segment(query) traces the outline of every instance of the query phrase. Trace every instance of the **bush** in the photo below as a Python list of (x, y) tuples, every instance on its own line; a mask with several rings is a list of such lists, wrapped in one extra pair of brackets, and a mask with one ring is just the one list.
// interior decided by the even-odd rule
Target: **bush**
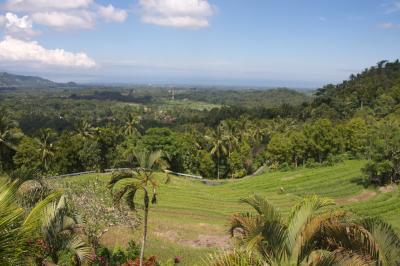
[(101, 246), (97, 248), (95, 254), (96, 255), (92, 265), (95, 266), (104, 266), (109, 264), (110, 262), (111, 256), (111, 252), (105, 247)]
[(115, 247), (111, 256), (111, 264), (114, 265), (120, 265), (126, 262), (127, 262), (127, 257), (125, 252), (120, 247)]
[(62, 250), (64, 251), (59, 252), (58, 257), (58, 261), (57, 265), (62, 266), (78, 265), (77, 264), (77, 263), (75, 255), (71, 252), (67, 250)]
[(313, 158), (309, 158), (306, 162), (305, 166), (308, 168), (316, 168), (318, 165)]
[(130, 241), (129, 241), (127, 250), (126, 251), (126, 256), (128, 260), (131, 259), (136, 259), (140, 254), (140, 246), (136, 244), (137, 243), (132, 240)]
[(291, 169), (290, 165), (286, 162), (282, 163), (279, 167), (279, 169), (282, 171), (287, 171), (291, 170)]

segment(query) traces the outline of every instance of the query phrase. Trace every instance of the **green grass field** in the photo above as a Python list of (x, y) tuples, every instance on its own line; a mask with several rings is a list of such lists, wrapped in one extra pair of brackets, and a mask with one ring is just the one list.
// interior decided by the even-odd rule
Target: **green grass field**
[[(237, 212), (249, 211), (248, 207), (239, 203), (239, 199), (250, 196), (255, 193), (265, 196), (285, 213), (300, 199), (309, 194), (316, 194), (334, 199), (338, 204), (337, 208), (345, 208), (361, 215), (380, 216), (390, 222), (394, 227), (400, 231), (400, 193), (397, 187), (390, 187), (385, 190), (372, 188), (365, 189), (362, 185), (362, 178), (361, 169), (365, 162), (361, 161), (348, 161), (332, 167), (269, 173), (253, 177), (249, 177), (239, 180), (230, 180), (218, 185), (206, 185), (200, 181), (174, 177), (170, 184), (163, 184), (164, 176), (160, 174), (159, 203), (151, 208), (150, 215), (150, 233), (147, 254), (154, 254), (164, 261), (177, 255), (183, 257), (183, 265), (201, 265), (201, 261), (207, 253), (216, 252), (221, 249), (229, 247), (229, 237), (227, 232), (230, 215)], [(93, 197), (97, 197), (107, 206), (112, 207), (111, 198), (105, 186), (110, 177), (104, 174), (95, 174), (52, 181), (63, 187), (69, 188), (74, 193), (87, 194), (88, 186), (95, 181), (96, 185), (91, 187)], [(104, 236), (103, 242), (108, 246), (123, 245), (127, 242), (127, 238), (137, 238), (140, 234), (140, 229), (134, 230), (118, 227), (112, 227)], [(100, 212), (97, 218), (103, 227), (109, 225), (109, 221), (101, 223), (102, 217)], [(84, 212), (93, 207), (83, 205), (79, 209)]]

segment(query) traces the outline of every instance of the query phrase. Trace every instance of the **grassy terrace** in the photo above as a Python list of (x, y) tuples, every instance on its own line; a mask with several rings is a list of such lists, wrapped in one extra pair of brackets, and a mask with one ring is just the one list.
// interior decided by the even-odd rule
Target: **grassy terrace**
[[(337, 200), (339, 206), (364, 215), (379, 215), (393, 224), (400, 231), (400, 192), (395, 186), (385, 191), (380, 191), (373, 188), (366, 189), (360, 184), (363, 161), (348, 161), (338, 166), (313, 169), (302, 169), (294, 171), (269, 173), (254, 177), (250, 177), (240, 180), (230, 180), (218, 185), (206, 185), (199, 181), (174, 177), (168, 185), (162, 183), (164, 176), (160, 174), (159, 203), (150, 210), (150, 236), (148, 250), (148, 254), (155, 254), (162, 259), (172, 258), (176, 255), (182, 256), (184, 265), (201, 264), (201, 258), (208, 252), (213, 252), (229, 246), (229, 240), (227, 229), (230, 215), (236, 212), (247, 211), (246, 206), (239, 203), (239, 199), (257, 193), (265, 196), (286, 212), (302, 197), (308, 194), (316, 194)], [(112, 201), (108, 191), (105, 187), (110, 175), (95, 174), (54, 181), (60, 186), (68, 189), (73, 196), (86, 194), (86, 197), (97, 197), (101, 204), (111, 207)], [(111, 227), (102, 240), (104, 244), (111, 246), (124, 245), (131, 236), (138, 237), (139, 229), (134, 233), (129, 229), (119, 226)], [(91, 206), (78, 206), (81, 212), (86, 212)], [(98, 218), (100, 226), (107, 227), (107, 222), (102, 223), (101, 213)]]

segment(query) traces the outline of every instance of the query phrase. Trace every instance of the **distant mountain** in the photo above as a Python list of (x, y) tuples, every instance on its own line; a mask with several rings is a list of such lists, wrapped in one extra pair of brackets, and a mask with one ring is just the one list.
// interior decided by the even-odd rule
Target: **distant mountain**
[(78, 86), (75, 82), (64, 83), (58, 83), (39, 77), (35, 76), (31, 76), (17, 75), (4, 72), (0, 72), (0, 88), (55, 88), (70, 87), (74, 87)]

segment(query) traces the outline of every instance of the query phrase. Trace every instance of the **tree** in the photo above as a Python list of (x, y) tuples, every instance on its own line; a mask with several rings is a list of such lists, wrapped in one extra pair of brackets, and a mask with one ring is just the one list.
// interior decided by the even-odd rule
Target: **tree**
[(342, 151), (342, 146), (343, 141), (341, 137), (337, 128), (333, 126), (332, 121), (325, 119), (320, 119), (314, 122), (306, 124), (304, 128), (304, 134), (308, 140), (308, 144), (309, 150), (314, 159), (320, 163), (321, 163), (330, 155), (334, 155), (341, 151)]
[(93, 138), (94, 136), (95, 130), (92, 126), (91, 124), (86, 121), (82, 120), (84, 121), (80, 121), (78, 125), (76, 127), (76, 134), (84, 138)]
[(26, 211), (16, 204), (17, 200), (16, 196), (19, 183), (15, 182), (14, 183), (0, 184), (0, 265), (31, 265), (32, 256), (35, 251), (33, 241), (40, 237), (40, 230), (42, 223), (43, 214), (47, 206), (60, 196), (59, 193), (52, 193), (43, 200), (37, 203), (26, 216)]
[(23, 137), (20, 142), (20, 143), (17, 147), (16, 152), (13, 159), (16, 166), (22, 168), (20, 167), (25, 167), (31, 169), (35, 171), (41, 172), (42, 162), (42, 157), (40, 151), (40, 147), (38, 141), (35, 139), (27, 137)]
[(207, 140), (210, 142), (211, 146), (210, 154), (216, 157), (217, 165), (217, 178), (219, 181), (220, 177), (220, 171), (221, 157), (227, 154), (228, 151), (226, 143), (226, 140), (222, 133), (221, 127), (219, 125), (215, 131), (211, 131), (209, 135), (206, 136)]
[(44, 129), (40, 131), (40, 133), (39, 138), (36, 139), (39, 145), (39, 151), (41, 155), (41, 159), (44, 171), (48, 171), (49, 169), (49, 164), (55, 154), (55, 148), (53, 143), (55, 139), (56, 134), (50, 129)]
[(139, 129), (141, 128), (140, 121), (141, 123), (141, 119), (139, 116), (135, 116), (131, 113), (129, 113), (126, 118), (124, 122), (124, 124), (122, 130), (124, 134), (130, 137), (135, 136), (140, 136), (140, 134)]
[(13, 163), (12, 158), (15, 153), (17, 144), (22, 135), (21, 131), (17, 127), (17, 123), (9, 118), (4, 110), (0, 110), (0, 170), (6, 170), (11, 168)]
[(260, 258), (269, 265), (354, 265), (371, 265), (371, 262), (376, 262), (376, 265), (397, 265), (400, 261), (400, 239), (391, 226), (384, 222), (376, 219), (356, 219), (344, 211), (336, 210), (322, 211), (334, 203), (332, 201), (314, 196), (307, 197), (295, 206), (285, 221), (282, 215), (270, 202), (259, 196), (254, 196), (242, 201), (248, 204), (256, 210), (256, 214), (248, 213), (237, 214), (232, 217), (230, 230), (232, 235), (237, 239), (239, 246), (254, 256)]
[(291, 156), (292, 148), (288, 138), (285, 134), (277, 134), (273, 135), (267, 147), (268, 156), (269, 162), (270, 160), (271, 165), (278, 164), (289, 163), (291, 160)]
[(400, 125), (396, 125), (396, 121), (388, 120), (382, 122), (382, 124), (378, 126), (371, 140), (370, 151), (370, 159), (363, 170), (367, 175), (371, 182), (381, 185), (389, 183), (398, 182), (400, 179), (400, 133), (399, 131)]
[[(158, 185), (154, 173), (157, 169), (165, 169), (169, 166), (163, 158), (163, 152), (159, 151), (154, 152), (144, 151), (140, 152), (135, 152), (133, 156), (137, 159), (137, 167), (128, 172), (124, 172), (114, 173), (109, 183), (109, 186), (112, 190), (119, 189), (114, 195), (114, 201), (117, 206), (126, 194), (126, 201), (131, 210), (135, 210), (135, 200), (137, 196), (137, 192), (139, 191), (143, 192), (143, 201), (144, 211), (143, 230), (142, 245), (140, 255), (140, 266), (143, 266), (144, 253), (146, 244), (148, 227), (148, 219), (150, 200), (150, 194), (152, 194), (151, 199), (151, 204), (156, 204), (157, 200), (157, 190)], [(129, 180), (129, 182), (119, 182), (123, 180)], [(152, 192), (149, 191), (149, 185), (152, 190)]]

